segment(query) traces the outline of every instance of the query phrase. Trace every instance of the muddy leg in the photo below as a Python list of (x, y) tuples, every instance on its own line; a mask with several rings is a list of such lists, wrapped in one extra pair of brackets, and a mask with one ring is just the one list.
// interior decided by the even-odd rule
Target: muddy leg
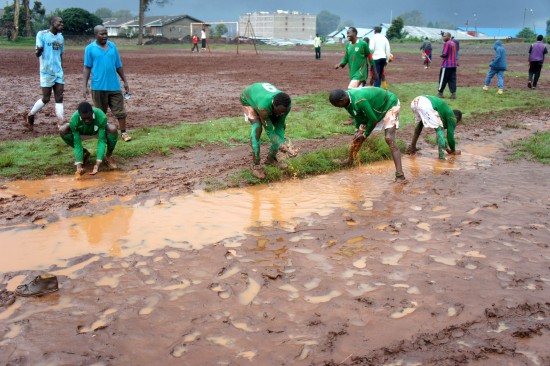
[(390, 148), (392, 156), (396, 169), (396, 177), (404, 177), (404, 175), (402, 167), (400, 151), (395, 141), (396, 127), (393, 127), (385, 130), (385, 138), (386, 142)]

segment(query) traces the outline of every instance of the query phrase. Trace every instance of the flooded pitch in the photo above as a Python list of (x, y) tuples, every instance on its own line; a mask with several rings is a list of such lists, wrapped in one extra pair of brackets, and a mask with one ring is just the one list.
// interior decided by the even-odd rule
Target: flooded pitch
[[(0, 307), (0, 364), (133, 364), (138, 356), (142, 364), (244, 365), (337, 364), (389, 365), (546, 365), (550, 363), (549, 240), (548, 214), (550, 207), (549, 187), (547, 169), (536, 169), (532, 163), (505, 163), (497, 158), (501, 143), (461, 145), (463, 154), (449, 161), (438, 161), (435, 150), (423, 150), (420, 156), (402, 158), (410, 185), (393, 185), (387, 172), (393, 170), (390, 161), (311, 179), (209, 193), (199, 192), (167, 200), (152, 200), (138, 204), (114, 206), (106, 215), (81, 216), (24, 226), (4, 227), (0, 234), (3, 252), (0, 262), (7, 291), (45, 270), (59, 276), (60, 292), (39, 298), (19, 298), (10, 306)], [(105, 179), (79, 182), (66, 178), (50, 180), (27, 186), (17, 181), (5, 188), (14, 194), (46, 195), (53, 189), (70, 189), (79, 184), (100, 184), (125, 177), (105, 174)]]

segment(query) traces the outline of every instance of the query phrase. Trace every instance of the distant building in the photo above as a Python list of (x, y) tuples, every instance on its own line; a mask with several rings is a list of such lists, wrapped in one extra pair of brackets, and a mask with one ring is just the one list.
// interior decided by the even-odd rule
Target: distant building
[(239, 24), (240, 35), (244, 35), (248, 21), (249, 20), (256, 37), (261, 38), (296, 39), (306, 40), (314, 38), (316, 31), (316, 15), (311, 15), (306, 13), (302, 13), (294, 11), (286, 11), (278, 10), (275, 12), (259, 12), (243, 14), (240, 15)]
[[(190, 35), (190, 23), (203, 23), (202, 21), (188, 15), (179, 15), (175, 16), (148, 16), (144, 18), (144, 36), (162, 36), (167, 38), (180, 39)], [(118, 19), (105, 19), (103, 24), (106, 28), (109, 36), (122, 36), (136, 34), (139, 32), (139, 18), (120, 18)], [(201, 25), (194, 25), (193, 30), (199, 31)]]

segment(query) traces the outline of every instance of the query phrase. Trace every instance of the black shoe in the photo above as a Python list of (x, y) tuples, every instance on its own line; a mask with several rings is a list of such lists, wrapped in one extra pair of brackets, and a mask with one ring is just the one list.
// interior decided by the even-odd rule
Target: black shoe
[(58, 281), (56, 275), (47, 274), (38, 276), (28, 284), (21, 285), (16, 288), (15, 293), (20, 296), (26, 297), (31, 296), (39, 296), (57, 291), (58, 291)]
[(531, 90), (532, 86), (532, 82), (530, 81), (528, 81), (528, 88), (530, 88)]
[(30, 132), (32, 132), (34, 129), (34, 123), (35, 117), (34, 115), (28, 114), (26, 113), (24, 116), (24, 124), (26, 129)]
[(454, 93), (452, 93), (450, 97), (450, 99), (456, 99), (456, 94)]
[(440, 98), (444, 98), (444, 94), (440, 92), (438, 94), (439, 99)]

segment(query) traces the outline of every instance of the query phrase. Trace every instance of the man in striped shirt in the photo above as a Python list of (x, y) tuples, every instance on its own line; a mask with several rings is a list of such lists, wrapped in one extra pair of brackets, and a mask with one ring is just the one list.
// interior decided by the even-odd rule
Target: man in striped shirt
[(448, 83), (451, 93), (451, 99), (456, 99), (456, 71), (458, 66), (457, 59), (457, 54), (456, 43), (451, 40), (451, 34), (447, 32), (443, 34), (444, 45), (443, 50), (440, 56), (443, 59), (439, 77), (438, 96), (443, 99), (444, 95), (443, 93)]

